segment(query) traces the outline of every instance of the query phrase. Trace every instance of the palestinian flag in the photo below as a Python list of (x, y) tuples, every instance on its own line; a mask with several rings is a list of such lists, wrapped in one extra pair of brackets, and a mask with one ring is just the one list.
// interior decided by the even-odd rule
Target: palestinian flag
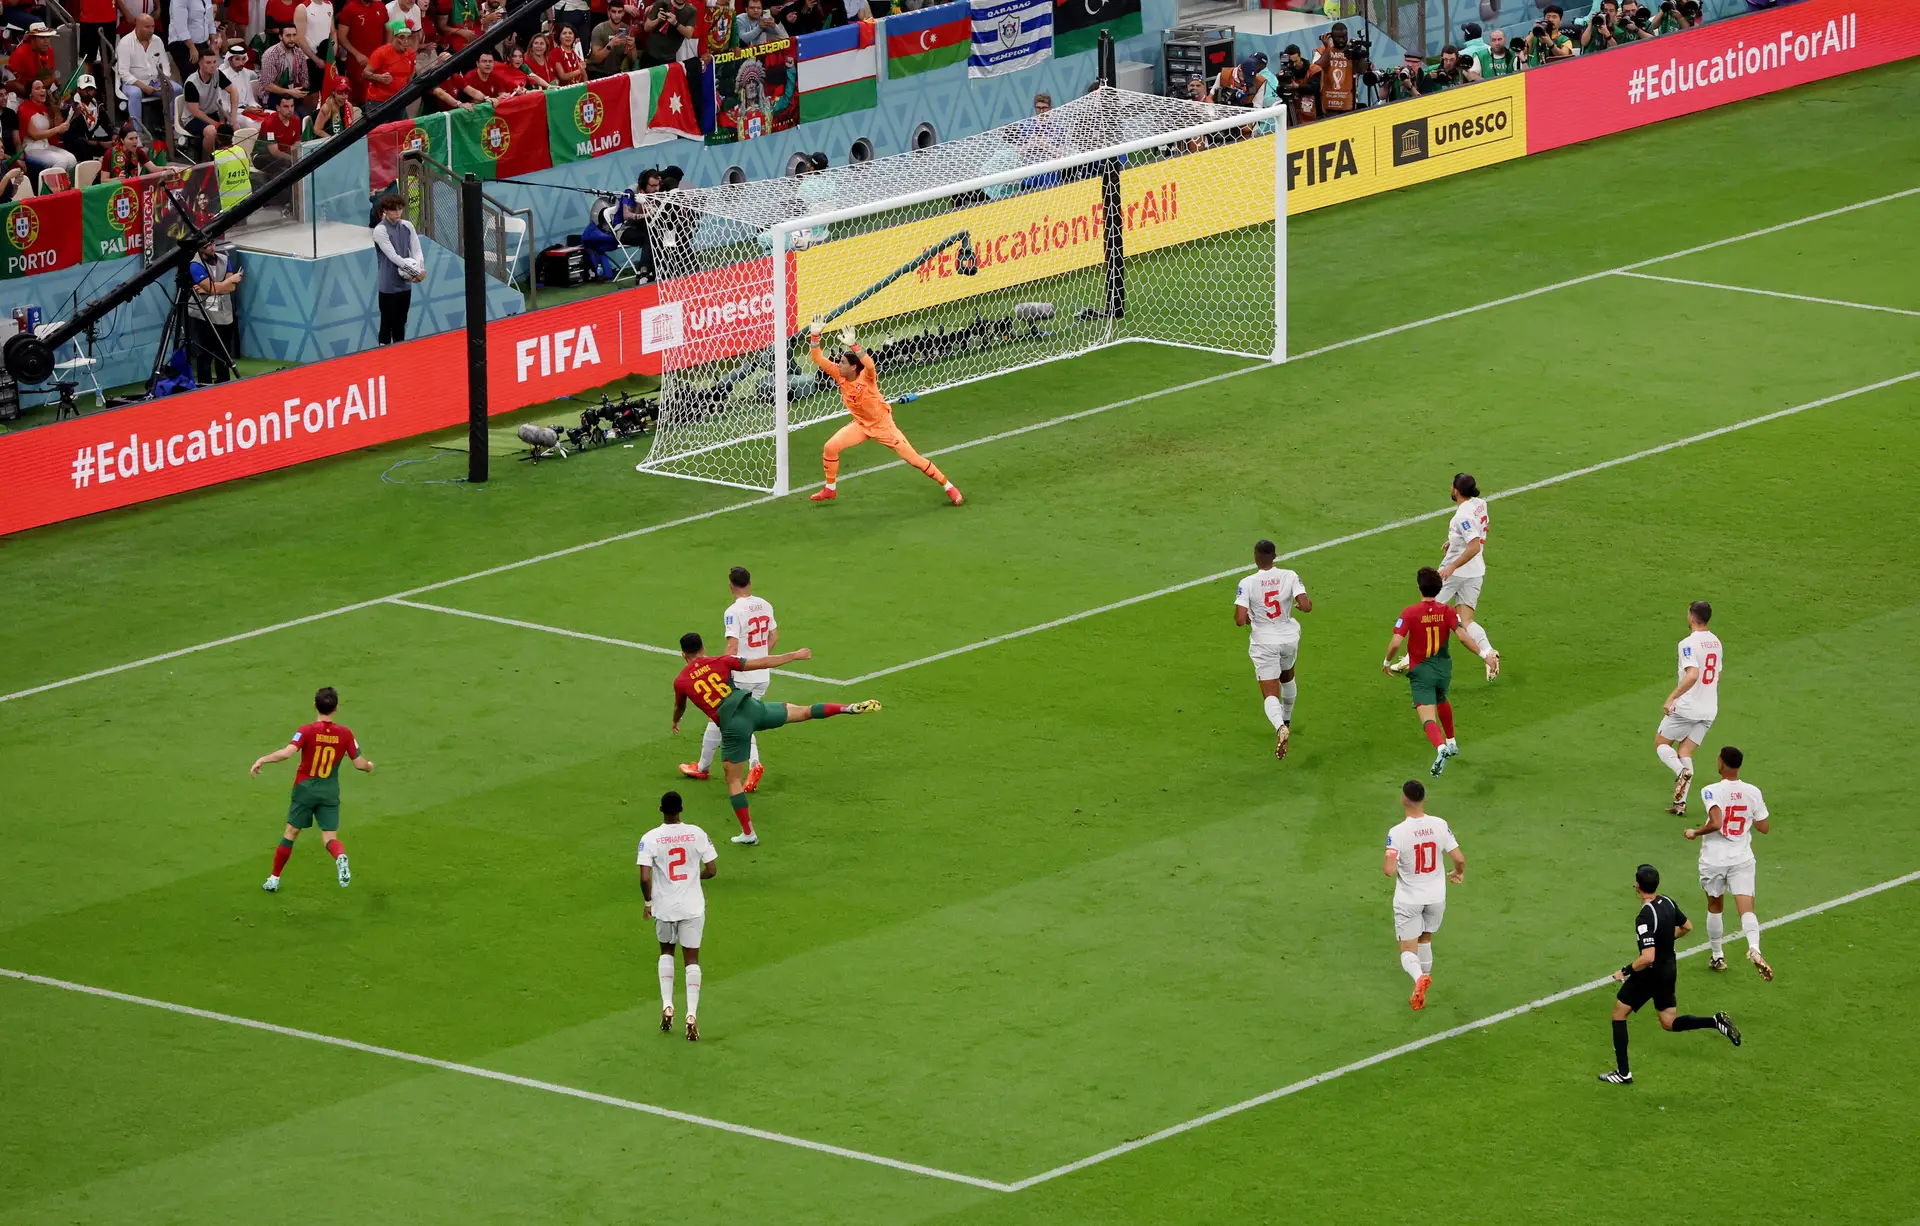
[(699, 140), (702, 135), (684, 62), (648, 68), (628, 73), (632, 129), (636, 137), (647, 130), (665, 130)]
[(634, 147), (634, 134), (629, 96), (631, 77), (622, 73), (578, 85), (548, 91), (543, 95), (546, 102), (549, 148), (553, 164), (558, 165), (590, 159)]
[(971, 14), (967, 0), (892, 15), (885, 19), (889, 78), (902, 77), (966, 62), (971, 44)]
[(162, 176), (151, 176), (130, 181), (108, 182), (81, 190), (82, 238), (83, 259), (87, 261), (112, 260), (144, 252), (146, 231), (150, 223), (151, 185)]
[(416, 120), (402, 120), (380, 126), (367, 136), (370, 184), (374, 189), (381, 189), (396, 182), (399, 176), (399, 161), (402, 155), (417, 151), (443, 166), (450, 166), (449, 115), (441, 113), (421, 116)]
[(535, 92), (502, 98), (470, 109), (450, 113), (451, 153), (450, 169), (456, 174), (473, 173), (481, 179), (508, 179), (550, 167), (548, 106), (541, 93)]
[(877, 105), (878, 58), (874, 44), (874, 22), (867, 20), (798, 37), (800, 122), (809, 122), (873, 108)]
[(1100, 30), (1109, 30), (1116, 41), (1139, 36), (1144, 32), (1140, 0), (1057, 0), (1054, 21), (1054, 55), (1063, 56), (1096, 50)]
[(69, 191), (0, 206), (0, 278), (16, 278), (71, 267), (82, 262), (81, 193)]

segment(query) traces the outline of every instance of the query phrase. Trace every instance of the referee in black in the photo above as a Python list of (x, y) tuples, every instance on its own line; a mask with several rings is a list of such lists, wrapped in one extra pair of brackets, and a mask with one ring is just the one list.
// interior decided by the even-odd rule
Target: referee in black
[(1739, 1047), (1742, 1035), (1724, 1011), (1709, 1017), (1676, 1014), (1677, 961), (1674, 949), (1675, 940), (1691, 931), (1692, 924), (1671, 899), (1659, 893), (1660, 875), (1654, 865), (1641, 864), (1636, 871), (1636, 888), (1642, 904), (1635, 920), (1638, 954), (1634, 961), (1615, 972), (1613, 978), (1622, 982), (1612, 1014), (1612, 1032), (1617, 1068), (1599, 1075), (1599, 1081), (1619, 1085), (1632, 1085), (1629, 1061), (1627, 1019), (1649, 1000), (1653, 1002), (1662, 1028), (1671, 1031), (1714, 1029)]

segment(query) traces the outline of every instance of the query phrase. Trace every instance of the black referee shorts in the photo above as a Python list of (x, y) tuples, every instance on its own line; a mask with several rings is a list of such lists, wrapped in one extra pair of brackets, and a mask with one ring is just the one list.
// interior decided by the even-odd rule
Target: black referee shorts
[(1628, 1005), (1634, 1012), (1651, 1000), (1658, 1012), (1677, 1008), (1676, 990), (1677, 984), (1677, 964), (1670, 964), (1663, 968), (1656, 965), (1629, 975), (1617, 992), (1617, 1000)]

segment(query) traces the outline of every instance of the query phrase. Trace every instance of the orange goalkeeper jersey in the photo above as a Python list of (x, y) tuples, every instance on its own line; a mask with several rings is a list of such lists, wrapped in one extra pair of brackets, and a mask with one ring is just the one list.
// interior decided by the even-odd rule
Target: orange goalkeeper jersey
[(894, 427), (890, 406), (879, 391), (877, 384), (877, 370), (871, 357), (862, 350), (855, 355), (861, 366), (861, 373), (850, 381), (841, 374), (838, 364), (825, 357), (817, 342), (810, 348), (810, 355), (815, 364), (835, 382), (853, 419), (868, 430), (891, 431)]

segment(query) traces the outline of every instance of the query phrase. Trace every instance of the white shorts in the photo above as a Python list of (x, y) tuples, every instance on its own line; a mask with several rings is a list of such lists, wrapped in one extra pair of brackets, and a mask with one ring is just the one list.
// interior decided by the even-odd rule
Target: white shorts
[(1287, 641), (1273, 644), (1250, 642), (1249, 655), (1253, 662), (1257, 681), (1277, 681), (1283, 672), (1293, 668), (1297, 658), (1299, 640), (1297, 636)]
[(771, 678), (751, 682), (739, 680), (742, 674), (733, 674), (733, 686), (753, 696), (757, 699), (763, 699), (769, 688)]
[(1423, 933), (1437, 932), (1441, 926), (1445, 909), (1445, 901), (1424, 904), (1394, 902), (1393, 910), (1396, 938), (1401, 941), (1414, 941)]
[(1697, 745), (1703, 744), (1713, 721), (1694, 719), (1677, 715), (1665, 715), (1656, 731), (1658, 735), (1676, 744), (1689, 741)]
[(1457, 606), (1477, 609), (1485, 575), (1462, 577), (1456, 573), (1443, 581), (1443, 585), (1437, 599), (1442, 603)]
[(655, 918), (657, 941), (662, 944), (676, 945), (684, 949), (699, 949), (704, 928), (704, 916), (675, 921)]
[(1744, 864), (1726, 865), (1716, 865), (1705, 863), (1699, 864), (1699, 878), (1704, 893), (1711, 898), (1720, 898), (1730, 894), (1751, 897), (1755, 894), (1757, 862), (1750, 860)]

